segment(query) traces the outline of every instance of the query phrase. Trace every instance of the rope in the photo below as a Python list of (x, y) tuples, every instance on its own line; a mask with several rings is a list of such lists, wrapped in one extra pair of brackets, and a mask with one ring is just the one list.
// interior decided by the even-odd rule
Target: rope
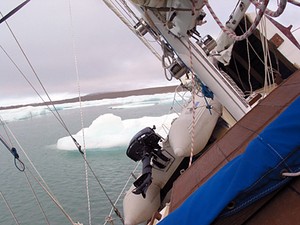
[(264, 92), (265, 94), (268, 93), (269, 84), (273, 84), (274, 82), (274, 77), (273, 72), (271, 69), (271, 72), (268, 65), (270, 62), (270, 67), (272, 68), (271, 61), (270, 53), (268, 45), (268, 41), (266, 37), (266, 32), (267, 34), (266, 27), (266, 21), (264, 17), (261, 24), (260, 23), (260, 27), (261, 33), (260, 31), (260, 36), (262, 47), (264, 59), (264, 69), (265, 75), (264, 88)]
[(30, 159), (26, 152), (25, 151), (22, 147), (18, 140), (10, 129), (8, 125), (7, 124), (3, 124), (7, 127), (6, 128), (11, 136), (12, 136), (16, 143), (19, 147), (25, 156), (26, 158), (29, 162), (32, 167), (38, 175), (43, 182), (47, 187), (48, 191), (49, 190), (51, 189), (47, 186), (47, 184), (44, 179), (43, 179), (41, 175), (38, 171), (33, 163)]
[(105, 224), (109, 223), (113, 225), (114, 225), (114, 221), (113, 223), (114, 219), (110, 216), (107, 216), (105, 219)]
[[(83, 146), (83, 151), (85, 159), (84, 163), (85, 169), (85, 177), (86, 191), (87, 199), (88, 217), (89, 225), (93, 224), (92, 223), (91, 214), (91, 207), (90, 200), (89, 185), (88, 174), (88, 170), (86, 162), (87, 161), (86, 157), (86, 145), (85, 140), (84, 123), (82, 105), (81, 93), (80, 80), (78, 65), (76, 46), (75, 35), (74, 27), (73, 22), (73, 18), (71, 0), (69, 0), (69, 9), (70, 21), (72, 40), (72, 47), (74, 59), (74, 63), (77, 81), (78, 96), (80, 112), (81, 125)], [(82, 151), (79, 152), (82, 153)]]
[[(7, 130), (13, 138), (31, 165), (34, 170), (37, 174), (41, 181), (38, 180), (28, 168), (27, 169), (33, 177), (37, 182), (44, 190), (54, 202), (61, 210), (63, 213), (72, 224), (75, 224), (71, 218), (65, 211), (57, 199), (55, 199), (49, 188), (47, 184), (41, 175), (38, 171), (33, 163), (30, 159), (25, 151), (22, 147), (17, 139), (10, 129), (7, 125), (3, 123), (6, 127)], [(42, 181), (43, 183), (40, 182)]]
[(208, 0), (204, 0), (204, 3), (208, 9), (214, 19), (219, 26), (226, 35), (227, 33), (228, 37), (229, 37), (236, 41), (240, 41), (243, 40), (251, 35), (258, 25), (261, 19), (267, 8), (267, 6), (269, 2), (269, 0), (263, 0), (262, 4), (258, 7), (259, 11), (253, 23), (249, 29), (242, 35), (238, 36), (231, 30), (225, 27), (217, 16), (208, 2)]
[(42, 206), (37, 196), (35, 191), (34, 190), (27, 174), (26, 171), (24, 173), (27, 180), (29, 186), (33, 194), (42, 213), (47, 224), (50, 225), (50, 223)]
[[(9, 59), (14, 65), (23, 77), (33, 89), (35, 92), (53, 115), (54, 115), (57, 120), (62, 126), (68, 134), (72, 139), (79, 151), (81, 151), (81, 147), (74, 137), (72, 135), (67, 127), (65, 123), (54, 104), (44, 86), (39, 78), (39, 77), (33, 66), (30, 62), (29, 59), (25, 53), (18, 40), (14, 34), (8, 23), (5, 21), (6, 24), (9, 30), (13, 37), (26, 60), (35, 76), (46, 95), (53, 108), (52, 110), (50, 107), (42, 97), (37, 90), (18, 66), (17, 65), (14, 61), (4, 49), (0, 44), (0, 46), (3, 51)], [(3, 16), (1, 12), (0, 11), (0, 15)]]
[[(25, 170), (25, 166), (23, 162), (19, 159), (19, 156), (17, 152), (16, 148), (12, 147), (9, 146), (1, 135), (0, 136), (0, 142), (2, 142), (2, 143), (6, 148), (14, 157), (14, 164), (17, 169), (22, 172)], [(4, 128), (4, 124), (5, 125), (0, 116), (1, 125), (2, 124)], [(20, 164), (21, 165), (17, 165), (17, 160)]]
[[(281, 15), (285, 9), (287, 4), (287, 0), (280, 0), (280, 2), (279, 2), (277, 10), (275, 11), (269, 10), (267, 7), (265, 13), (270, 16), (273, 17), (277, 17)], [(256, 8), (260, 8), (261, 7), (261, 3), (256, 0), (250, 0), (252, 4), (254, 4)]]
[(296, 177), (300, 176), (300, 171), (298, 172), (292, 173), (286, 172), (282, 173), (282, 176), (291, 177)]
[(56, 198), (52, 195), (42, 183), (34, 176), (32, 172), (28, 169), (27, 171), (29, 171), (31, 175), (40, 186), (48, 195), (55, 204), (61, 211), (66, 217), (70, 222), (72, 225), (76, 224), (75, 223), (70, 216), (63, 208)]
[(87, 160), (84, 156), (84, 155), (81, 154), (86, 163), (93, 175), (100, 187), (100, 188), (104, 193), (107, 199), (113, 208), (115, 213), (116, 213), (116, 214), (120, 219), (122, 223), (123, 225), (124, 223), (124, 222), (123, 218), (121, 214), (115, 205), (112, 201), (111, 199), (104, 188), (99, 179), (95, 173)]
[[(107, 0), (103, 0), (106, 5), (114, 12), (116, 16), (118, 16), (125, 25), (135, 34), (136, 34), (136, 30), (134, 28), (125, 17), (121, 14), (120, 10), (117, 9), (111, 2), (112, 1)], [(157, 59), (161, 60), (161, 58), (159, 54), (149, 43), (145, 38), (140, 35), (137, 35), (137, 36), (145, 45), (156, 57)]]
[[(116, 205), (121, 197), (125, 191), (127, 187), (129, 182), (131, 179), (132, 175), (134, 175), (134, 174), (140, 165), (141, 161), (139, 161), (132, 172), (131, 173), (126, 182), (119, 195), (114, 203)], [(115, 208), (112, 208), (109, 214), (106, 218), (104, 225), (108, 224), (107, 223), (107, 222), (111, 222), (113, 221), (112, 216), (111, 216), (114, 209)]]
[[(197, 11), (201, 10), (203, 8), (196, 8), (192, 6), (192, 8), (185, 8), (169, 7), (158, 7), (160, 8), (146, 6), (144, 5), (143, 7), (150, 10), (154, 10), (162, 12), (176, 11), (187, 12), (191, 12), (192, 14), (196, 12)], [(192, 1), (194, 0), (190, 0)]]
[[(84, 159), (85, 165), (86, 185), (88, 202), (89, 220), (89, 224), (91, 224), (90, 201), (89, 197), (88, 178), (88, 169), (86, 168), (89, 168), (97, 182), (112, 206), (116, 214), (124, 225), (124, 221), (121, 215), (121, 214), (112, 201), (105, 190), (99, 179), (96, 175), (86, 158), (86, 151), (84, 133), (84, 129), (82, 107), (81, 102), (80, 85), (79, 78), (78, 63), (76, 55), (75, 46), (75, 41), (73, 29), (72, 30), (73, 50), (74, 56), (74, 60), (77, 78), (78, 89), (79, 97), (80, 108), (81, 118), (81, 123), (83, 135), (84, 153), (81, 149), (81, 147), (77, 142), (78, 146), (78, 149)], [(69, 0), (69, 8), (71, 20), (71, 28), (73, 28), (73, 27), (72, 20), (73, 22), (72, 15), (71, 4)], [(104, 1), (106, 4), (110, 5), (108, 2)]]
[[(171, 64), (172, 66), (175, 60), (174, 55), (174, 54), (170, 48), (169, 49), (166, 43), (162, 41), (161, 43), (161, 47), (163, 52), (161, 60), (163, 69), (164, 69), (165, 78), (169, 81), (171, 81), (173, 78), (171, 74), (169, 78), (167, 74), (167, 69), (171, 67)], [(168, 64), (169, 62), (169, 65), (166, 64), (166, 60)]]
[(195, 113), (196, 108), (195, 105), (195, 98), (196, 94), (195, 81), (195, 75), (193, 69), (193, 64), (192, 59), (193, 61), (192, 55), (191, 44), (189, 40), (188, 43), (189, 53), (190, 63), (190, 67), (192, 75), (192, 111), (192, 123), (191, 140), (191, 149), (189, 163), (189, 167), (191, 166), (194, 153), (194, 149), (195, 135), (195, 120), (196, 122)]
[(19, 225), (20, 225), (20, 224), (17, 219), (9, 204), (8, 203), (8, 202), (0, 190), (0, 194), (6, 205), (11, 214), (14, 219), (16, 224)]
[[(250, 58), (249, 43), (250, 43), (248, 38), (246, 38), (246, 45), (247, 51), (248, 67), (247, 73), (248, 77), (248, 84), (250, 89), (249, 91), (249, 95), (251, 95), (253, 91), (253, 89), (251, 81), (251, 62)], [(244, 17), (245, 25), (245, 30), (247, 30), (247, 22), (246, 17)]]

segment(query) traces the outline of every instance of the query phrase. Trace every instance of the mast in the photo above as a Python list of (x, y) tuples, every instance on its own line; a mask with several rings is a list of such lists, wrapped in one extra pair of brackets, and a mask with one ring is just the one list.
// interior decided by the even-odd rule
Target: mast
[[(206, 54), (202, 48), (194, 44), (186, 37), (178, 37), (171, 33), (161, 21), (154, 15), (153, 11), (148, 10), (144, 19), (150, 24), (154, 24), (156, 29), (160, 32), (160, 35), (164, 37), (165, 41), (172, 47), (174, 51), (183, 63), (190, 69), (192, 64), (193, 73), (212, 91), (217, 99), (229, 112), (233, 116), (235, 120), (241, 119), (251, 108), (238, 88), (234, 83), (229, 81), (228, 78), (217, 69), (208, 58)], [(240, 4), (245, 5), (242, 12), (238, 6), (233, 14), (233, 17), (231, 21), (235, 21), (235, 23), (231, 22), (230, 28), (234, 28), (239, 22), (242, 19), (243, 15), (250, 3), (249, 1), (244, 1), (242, 0)], [(141, 14), (145, 16), (145, 12), (141, 8), (137, 7)]]

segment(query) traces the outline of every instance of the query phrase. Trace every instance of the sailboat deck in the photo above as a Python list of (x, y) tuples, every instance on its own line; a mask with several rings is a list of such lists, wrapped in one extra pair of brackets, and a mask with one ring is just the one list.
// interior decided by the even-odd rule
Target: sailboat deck
[[(251, 140), (292, 103), (300, 94), (300, 69), (286, 80), (264, 99), (254, 108), (219, 139), (189, 168), (177, 179), (173, 186), (170, 207), (170, 212), (174, 211), (186, 198), (205, 182), (223, 166), (235, 157), (243, 152)], [(299, 192), (299, 179), (297, 179), (296, 183), (292, 184)], [(300, 209), (299, 198), (298, 200), (298, 206)], [(219, 223), (223, 225), (227, 223)]]

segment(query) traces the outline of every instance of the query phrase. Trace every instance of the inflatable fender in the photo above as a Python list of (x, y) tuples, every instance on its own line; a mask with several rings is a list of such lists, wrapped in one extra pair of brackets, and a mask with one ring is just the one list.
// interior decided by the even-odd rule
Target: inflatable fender
[[(206, 145), (212, 133), (221, 114), (222, 108), (220, 103), (216, 100), (208, 99), (208, 103), (212, 108), (209, 110), (205, 101), (203, 97), (196, 96), (195, 103), (195, 113), (194, 148), (194, 154), (199, 153)], [(171, 126), (169, 133), (169, 141), (172, 148), (176, 156), (185, 157), (190, 156), (192, 138), (193, 120), (193, 102), (191, 101), (186, 108), (185, 107), (179, 117), (175, 119)]]
[(168, 181), (182, 161), (184, 159), (181, 157), (175, 157), (171, 155), (172, 151), (168, 142), (168, 141), (163, 143), (164, 147), (163, 148), (167, 153), (167, 154), (171, 159), (169, 165), (164, 169), (158, 169), (154, 167), (152, 171), (152, 183), (148, 188), (145, 199), (141, 194), (137, 195), (132, 192), (136, 186), (132, 185), (126, 194), (123, 201), (123, 209), (125, 225), (136, 225), (144, 222), (150, 219), (155, 212), (160, 209), (162, 198), (161, 200), (160, 193), (161, 189), (165, 186)]

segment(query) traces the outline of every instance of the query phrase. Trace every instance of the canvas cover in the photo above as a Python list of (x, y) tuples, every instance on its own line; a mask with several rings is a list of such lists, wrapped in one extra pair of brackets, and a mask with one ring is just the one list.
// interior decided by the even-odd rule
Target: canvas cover
[(178, 208), (159, 223), (159, 225), (184, 225), (199, 224), (204, 225), (212, 223), (216, 217), (220, 215), (224, 216), (233, 214), (244, 208), (250, 204), (283, 186), (292, 178), (283, 177), (281, 172), (298, 172), (300, 169), (300, 96), (293, 103), (249, 143), (244, 153), (238, 156), (226, 165), (197, 190)]

